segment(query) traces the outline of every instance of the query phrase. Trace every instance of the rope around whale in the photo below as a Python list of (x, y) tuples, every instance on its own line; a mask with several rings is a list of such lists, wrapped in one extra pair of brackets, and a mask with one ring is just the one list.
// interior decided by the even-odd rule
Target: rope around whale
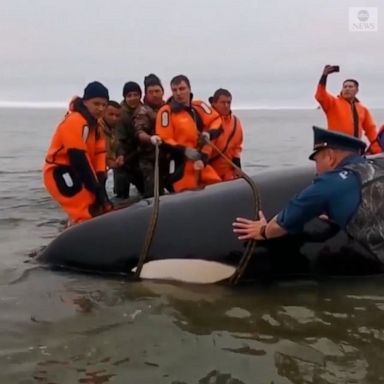
[(135, 273), (135, 278), (139, 279), (144, 264), (147, 258), (152, 242), (154, 236), (155, 230), (157, 224), (159, 213), (160, 198), (159, 183), (159, 143), (156, 143), (155, 148), (155, 155), (154, 178), (154, 204), (149, 224), (142, 249), (139, 258)]
[[(259, 212), (261, 204), (260, 193), (257, 186), (253, 180), (239, 167), (212, 142), (208, 138), (204, 138), (207, 144), (208, 144), (224, 159), (231, 165), (244, 180), (248, 183), (251, 188), (253, 197), (253, 201), (255, 210), (255, 219), (258, 220), (259, 218)], [(229, 279), (230, 284), (236, 285), (244, 273), (249, 262), (255, 250), (256, 244), (256, 240), (251, 240), (246, 243), (246, 246), (241, 258), (233, 274)]]

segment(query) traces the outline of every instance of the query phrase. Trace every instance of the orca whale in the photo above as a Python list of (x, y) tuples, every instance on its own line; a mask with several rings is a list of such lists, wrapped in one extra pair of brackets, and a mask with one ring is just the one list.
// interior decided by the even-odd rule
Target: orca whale
[[(255, 200), (251, 188), (244, 179), (239, 179), (218, 183), (197, 191), (188, 191), (176, 194), (160, 196), (158, 219), (146, 261), (150, 263), (167, 260), (202, 261), (223, 264), (232, 267), (225, 274), (230, 275), (238, 264), (244, 252), (244, 242), (238, 240), (232, 230), (232, 223), (236, 217), (245, 217), (253, 219), (257, 208), (261, 208), (268, 220), (279, 212), (294, 195), (310, 184), (315, 174), (313, 166), (297, 167), (265, 170), (252, 177), (260, 197), (262, 207), (255, 207)], [(132, 275), (140, 255), (154, 208), (154, 198), (142, 200), (128, 207), (111, 212), (67, 229), (51, 242), (38, 257), (38, 261), (55, 268), (74, 269), (88, 272)], [(354, 265), (354, 259), (359, 259), (365, 250), (328, 222), (319, 219), (315, 219), (306, 225), (304, 233), (297, 236), (289, 236), (279, 239), (258, 243), (244, 275), (245, 279), (259, 279), (269, 275), (310, 274), (320, 265), (327, 273), (338, 273), (337, 260), (344, 266), (346, 260)], [(364, 273), (360, 265), (355, 265), (356, 274)], [(175, 274), (183, 268), (178, 263)], [(335, 271), (327, 271), (330, 266), (335, 267)], [(185, 271), (191, 270), (187, 265)]]

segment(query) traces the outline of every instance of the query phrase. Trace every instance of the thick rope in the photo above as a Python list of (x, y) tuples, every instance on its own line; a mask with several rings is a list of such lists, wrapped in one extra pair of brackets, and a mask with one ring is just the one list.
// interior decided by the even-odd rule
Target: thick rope
[[(258, 220), (259, 218), (259, 212), (261, 204), (260, 198), (260, 194), (258, 188), (253, 180), (239, 167), (211, 141), (205, 137), (206, 142), (224, 159), (231, 165), (244, 180), (248, 183), (251, 188), (253, 197), (253, 201), (255, 210), (255, 219)], [(247, 242), (245, 249), (233, 275), (229, 278), (229, 282), (235, 286), (243, 275), (252, 256), (255, 250), (256, 244), (256, 240), (251, 240)]]
[(155, 155), (154, 178), (154, 204), (152, 213), (146, 235), (144, 243), (138, 262), (135, 273), (135, 278), (139, 279), (144, 264), (148, 256), (149, 250), (151, 246), (153, 239), (158, 219), (159, 213), (160, 196), (159, 185), (159, 145), (160, 144), (156, 143), (155, 150)]

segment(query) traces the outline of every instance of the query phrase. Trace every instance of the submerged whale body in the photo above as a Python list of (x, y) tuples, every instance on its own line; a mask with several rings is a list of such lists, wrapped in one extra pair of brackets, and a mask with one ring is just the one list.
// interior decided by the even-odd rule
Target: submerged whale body
[[(244, 250), (244, 243), (238, 240), (232, 230), (232, 223), (236, 217), (247, 217), (251, 219), (255, 217), (255, 200), (250, 187), (245, 180), (239, 179), (209, 186), (202, 190), (162, 196), (160, 198), (159, 216), (152, 242), (146, 261), (170, 259), (201, 260), (213, 261), (237, 266)], [(50, 243), (38, 258), (40, 262), (48, 264), (53, 267), (73, 269), (99, 273), (131, 274), (138, 261), (152, 216), (154, 204), (154, 199), (146, 199), (126, 208), (115, 211), (74, 226), (66, 230)], [(334, 228), (316, 218), (307, 225), (305, 233), (299, 236), (291, 236), (266, 242), (259, 242), (245, 274), (246, 278), (259, 278), (269, 273), (283, 274), (308, 273), (319, 258), (327, 260), (324, 265), (337, 256), (345, 256), (352, 257), (363, 252), (357, 245), (352, 243), (343, 232), (335, 234)], [(267, 218), (271, 218), (285, 206), (289, 199), (310, 183), (314, 176), (314, 167), (298, 167), (286, 169), (267, 170), (252, 177), (260, 195), (262, 208)], [(363, 272), (360, 267), (356, 267), (359, 273)]]

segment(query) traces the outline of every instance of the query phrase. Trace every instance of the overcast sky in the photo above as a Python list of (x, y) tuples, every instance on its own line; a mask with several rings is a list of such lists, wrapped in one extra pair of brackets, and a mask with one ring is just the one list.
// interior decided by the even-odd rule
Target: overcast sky
[[(313, 98), (314, 88), (325, 64), (340, 64), (341, 73), (332, 75), (328, 85), (331, 91), (338, 93), (342, 79), (350, 77), (360, 80), (360, 99), (370, 107), (384, 107), (384, 5), (383, 1), (317, 0), (117, 0), (0, 0), (0, 101), (33, 101), (64, 102), (75, 94), (80, 94), (88, 81), (101, 80), (110, 90), (111, 97), (120, 100), (123, 83), (131, 79), (142, 84), (144, 75), (154, 71), (162, 80), (169, 95), (169, 81), (174, 75), (182, 73), (190, 77), (195, 96), (206, 99), (218, 87), (228, 88), (233, 94), (235, 106), (294, 106), (315, 107)], [(375, 7), (378, 15), (377, 32), (350, 32), (349, 7)], [(374, 20), (371, 12), (368, 22)]]

